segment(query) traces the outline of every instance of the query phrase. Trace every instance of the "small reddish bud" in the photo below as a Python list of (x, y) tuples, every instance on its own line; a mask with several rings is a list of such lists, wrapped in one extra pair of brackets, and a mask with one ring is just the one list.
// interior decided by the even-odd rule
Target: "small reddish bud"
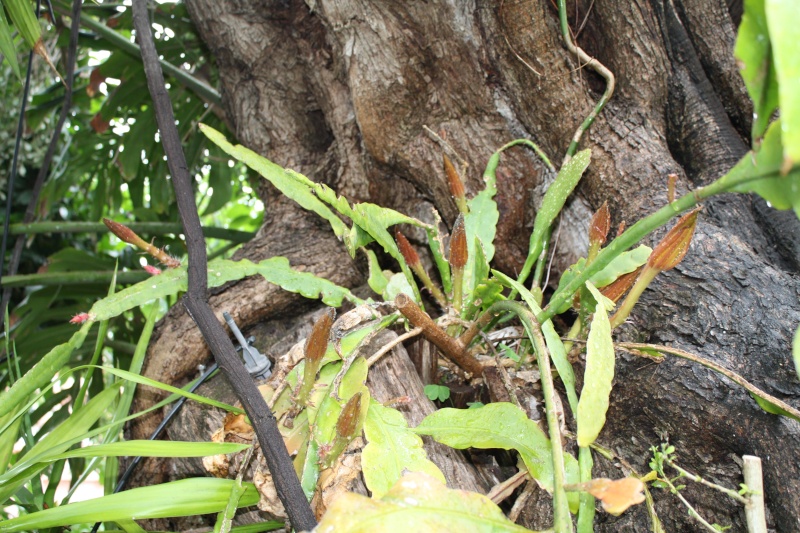
[(81, 324), (89, 320), (91, 320), (95, 317), (89, 313), (84, 312), (74, 315), (70, 321), (70, 323), (75, 324)]
[(337, 436), (349, 439), (354, 438), (357, 429), (361, 411), (361, 401), (362, 393), (359, 392), (350, 398), (344, 407), (338, 418), (336, 426), (336, 432)]
[(419, 256), (405, 236), (397, 229), (395, 231), (395, 238), (399, 249), (408, 266), (413, 268), (421, 263)]
[(155, 267), (151, 265), (144, 265), (144, 270), (148, 273), (152, 275), (158, 275), (162, 273), (162, 271), (156, 267)]
[(605, 201), (599, 210), (593, 216), (590, 226), (589, 235), (590, 243), (600, 246), (605, 243), (610, 227), (610, 216), (607, 204)]
[(619, 276), (615, 281), (601, 289), (601, 293), (615, 303), (632, 287), (641, 271), (645, 267), (641, 266), (632, 272)]
[(455, 167), (447, 156), (443, 153), (443, 160), (444, 170), (447, 177), (451, 193), (456, 200), (458, 202), (465, 199), (465, 190), (461, 179)]
[(668, 174), (668, 202), (670, 203), (674, 202), (675, 199), (676, 185), (678, 177), (677, 174)]
[(110, 231), (121, 240), (126, 243), (138, 246), (142, 243), (146, 244), (138, 235), (125, 225), (103, 217), (103, 222)]
[(306, 341), (304, 349), (306, 364), (313, 363), (319, 364), (327, 349), (328, 341), (333, 321), (333, 316), (334, 310), (330, 307), (316, 322), (313, 327), (312, 331)]
[(647, 265), (652, 268), (662, 271), (670, 270), (680, 263), (688, 251), (696, 226), (698, 212), (702, 208), (698, 207), (689, 213), (680, 218), (676, 224), (658, 244), (654, 249), (648, 261)]
[(623, 234), (626, 228), (626, 223), (624, 220), (620, 222), (620, 223), (617, 230), (617, 236)]
[(464, 223), (464, 219), (461, 213), (456, 220), (450, 240), (450, 246), (449, 263), (453, 269), (463, 269), (467, 263), (468, 258), (467, 241)]

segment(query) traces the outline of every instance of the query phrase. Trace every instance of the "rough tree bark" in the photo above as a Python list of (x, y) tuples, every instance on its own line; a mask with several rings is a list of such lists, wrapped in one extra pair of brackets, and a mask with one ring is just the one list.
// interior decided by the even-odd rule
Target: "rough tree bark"
[[(469, 165), (466, 187), (473, 193), (480, 190), (482, 166), (495, 149), (513, 138), (530, 137), (557, 162), (603, 89), (603, 81), (568, 53), (559, 36), (557, 11), (550, 0), (495, 1), (477, 0), (327, 0), (239, 1), (187, 0), (191, 15), (219, 65), (225, 109), (241, 143), (356, 200), (368, 200), (428, 220), (433, 205), (451, 225), (457, 213), (441, 169), (441, 148), (422, 128), (427, 125), (442, 136)], [(592, 150), (592, 165), (561, 219), (553, 277), (585, 252), (589, 214), (608, 199), (614, 222), (632, 222), (666, 203), (666, 175), (677, 173), (684, 191), (702, 185), (726, 172), (746, 151), (752, 108), (731, 55), (742, 2), (719, 0), (640, 0), (631, 2), (569, 1), (570, 23), (578, 44), (617, 75), (617, 93), (581, 143)], [(792, 213), (777, 213), (758, 198), (728, 195), (705, 203), (693, 247), (681, 267), (657, 279), (617, 338), (667, 344), (699, 354), (733, 370), (780, 398), (796, 403), (800, 388), (789, 356), (791, 336), (800, 319), (799, 293), (800, 225)], [(800, 425), (763, 412), (741, 388), (702, 367), (671, 359), (659, 365), (620, 354), (609, 420), (600, 440), (641, 473), (648, 471), (649, 448), (667, 438), (680, 452), (680, 464), (711, 479), (736, 488), (741, 481), (736, 457), (752, 453), (763, 459), (769, 522), (778, 531), (800, 531)], [(351, 287), (364, 278), (325, 226), (265, 185), (259, 192), (267, 205), (265, 227), (239, 254), (255, 259), (284, 254), (296, 265)], [(513, 274), (522, 266), (535, 210), (552, 175), (532, 154), (516, 148), (504, 156), (498, 178), (499, 228), (495, 267)], [(188, 316), (177, 306), (157, 329), (146, 366), (147, 375), (182, 384), (209, 355)], [(297, 299), (257, 278), (226, 286), (210, 299), (219, 312), (229, 308), (242, 326), (295, 315), (304, 309)], [(705, 518), (743, 531), (744, 512), (718, 494), (691, 486), (685, 495)], [(656, 508), (668, 531), (697, 530), (673, 496), (656, 491)], [(647, 513), (641, 506), (616, 519), (598, 512), (597, 531), (649, 531)], [(147, 435), (157, 421), (151, 418), (131, 428), (135, 436)], [(598, 471), (611, 477), (621, 475), (615, 465), (600, 461)], [(146, 480), (168, 475), (163, 466), (150, 465)], [(153, 401), (145, 394), (137, 399), (139, 409)]]

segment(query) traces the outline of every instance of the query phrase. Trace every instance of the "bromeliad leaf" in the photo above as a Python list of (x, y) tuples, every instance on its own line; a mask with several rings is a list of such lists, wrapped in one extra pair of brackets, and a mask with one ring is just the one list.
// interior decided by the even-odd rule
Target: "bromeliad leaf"
[(364, 427), (365, 435), (368, 443), (362, 453), (362, 468), (365, 482), (373, 498), (382, 498), (401, 477), (404, 471), (413, 472), (422, 472), (434, 477), (444, 484), (445, 477), (435, 464), (428, 459), (421, 438), (409, 429), (404, 416), (397, 410), (385, 406), (373, 400), (370, 404)]
[(595, 311), (587, 341), (586, 367), (584, 376), (584, 384), (578, 404), (577, 415), (577, 439), (579, 446), (589, 446), (596, 439), (605, 423), (614, 374), (615, 356), (610, 324), (607, 312), (608, 299), (603, 296), (590, 282), (587, 286), (597, 302)]
[(468, 531), (477, 533), (528, 532), (530, 531), (511, 522), (493, 502), (483, 495), (460, 490), (450, 490), (439, 479), (423, 473), (411, 473), (404, 476), (379, 500), (352, 493), (345, 494), (334, 501), (318, 527), (318, 531), (347, 531), (351, 533), (406, 533), (410, 531), (425, 531), (431, 533), (458, 531)]

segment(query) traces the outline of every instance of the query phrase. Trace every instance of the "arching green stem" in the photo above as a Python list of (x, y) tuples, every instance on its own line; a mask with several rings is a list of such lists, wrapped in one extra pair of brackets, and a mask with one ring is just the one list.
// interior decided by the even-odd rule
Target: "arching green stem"
[(520, 319), (534, 347), (540, 374), (546, 412), (553, 464), (554, 480), (554, 530), (560, 533), (573, 532), (566, 492), (564, 488), (565, 478), (564, 458), (556, 406), (555, 393), (550, 365), (550, 356), (539, 324), (533, 314), (521, 303), (510, 301), (501, 301), (493, 304), (487, 311), (486, 315), (495, 315), (505, 312), (513, 313)]

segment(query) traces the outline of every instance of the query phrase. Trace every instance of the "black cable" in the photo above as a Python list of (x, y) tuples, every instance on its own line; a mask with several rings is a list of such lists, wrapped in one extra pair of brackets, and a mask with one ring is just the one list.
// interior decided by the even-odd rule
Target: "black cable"
[[(164, 418), (151, 435), (148, 440), (156, 440), (163, 432), (188, 399), (187, 397), (181, 396), (176, 402), (173, 408)], [(113, 493), (118, 493), (124, 488), (136, 467), (142, 462), (142, 456), (138, 456), (133, 459), (119, 479)], [(193, 393), (213, 374), (219, 369), (218, 365), (215, 361), (211, 366), (209, 366), (196, 382), (188, 389), (188, 393)], [(97, 533), (101, 523), (96, 521), (90, 533)]]

